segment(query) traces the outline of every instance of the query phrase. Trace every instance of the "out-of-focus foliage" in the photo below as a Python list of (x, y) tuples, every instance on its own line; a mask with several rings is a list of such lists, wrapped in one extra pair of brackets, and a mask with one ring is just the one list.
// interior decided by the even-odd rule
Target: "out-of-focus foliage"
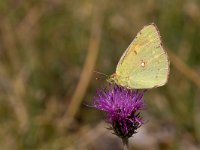
[[(80, 78), (87, 60), (91, 58), (97, 58), (90, 62), (95, 66), (94, 70), (110, 75), (114, 72), (117, 62), (136, 34), (143, 26), (152, 22), (156, 23), (160, 31), (164, 46), (171, 55), (176, 57), (171, 57), (171, 72), (167, 86), (147, 91), (145, 98), (148, 108), (143, 115), (147, 122), (131, 141), (130, 146), (134, 149), (162, 150), (175, 149), (187, 150), (191, 149), (196, 150), (200, 148), (200, 73), (200, 2), (196, 0), (156, 0), (98, 1), (85, 0), (81, 1), (75, 0), (1, 0), (0, 5), (0, 117), (0, 150), (31, 150), (96, 149), (120, 149), (121, 141), (116, 141), (116, 137), (109, 132), (105, 133), (101, 129), (107, 127), (99, 122), (103, 119), (103, 115), (83, 104), (92, 103), (92, 99), (95, 94), (95, 90), (105, 84), (105, 77), (94, 73), (88, 77), (87, 83), (80, 82)], [(82, 92), (80, 99), (82, 100), (74, 118), (70, 118), (67, 114), (73, 95), (80, 94), (76, 92)], [(89, 47), (98, 39), (90, 37), (95, 31), (100, 31), (98, 45)], [(78, 83), (85, 83), (85, 89), (76, 90)], [(89, 57), (90, 50), (95, 46), (96, 52)], [(96, 21), (97, 30), (92, 29)], [(64, 123), (72, 119), (68, 125)], [(97, 75), (100, 80), (94, 80)]]

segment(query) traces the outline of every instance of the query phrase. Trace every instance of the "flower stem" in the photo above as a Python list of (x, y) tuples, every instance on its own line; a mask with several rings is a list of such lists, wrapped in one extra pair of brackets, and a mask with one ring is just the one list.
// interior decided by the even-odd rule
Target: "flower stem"
[(128, 143), (128, 138), (122, 138), (123, 146), (124, 150), (129, 150)]

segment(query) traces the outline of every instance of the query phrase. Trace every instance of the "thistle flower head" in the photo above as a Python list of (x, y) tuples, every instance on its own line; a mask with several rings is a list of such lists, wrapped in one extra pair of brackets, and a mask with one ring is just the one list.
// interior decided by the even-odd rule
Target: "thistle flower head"
[(94, 99), (94, 101), (93, 106), (97, 109), (105, 112), (106, 114), (106, 121), (111, 124), (111, 128), (117, 136), (121, 137), (122, 138), (128, 138), (132, 136), (136, 131), (143, 123), (143, 121), (141, 117), (140, 116), (140, 110), (144, 109), (144, 104), (143, 99), (144, 91), (133, 90), (127, 89), (126, 88), (115, 85), (109, 85), (107, 88), (103, 89), (97, 91), (97, 95)]

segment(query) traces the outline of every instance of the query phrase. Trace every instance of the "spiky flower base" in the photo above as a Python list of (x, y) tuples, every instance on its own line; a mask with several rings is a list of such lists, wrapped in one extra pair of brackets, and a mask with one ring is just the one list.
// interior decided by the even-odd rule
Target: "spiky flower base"
[(93, 105), (95, 108), (105, 112), (106, 114), (106, 121), (111, 124), (110, 130), (111, 129), (112, 129), (116, 135), (122, 138), (128, 138), (132, 136), (136, 131), (143, 123), (143, 121), (141, 117), (140, 116), (140, 110), (144, 109), (144, 103), (143, 99), (144, 91), (133, 90), (127, 89), (126, 88), (115, 85), (108, 85), (105, 89), (99, 90), (97, 91), (97, 95), (94, 99), (94, 103)]

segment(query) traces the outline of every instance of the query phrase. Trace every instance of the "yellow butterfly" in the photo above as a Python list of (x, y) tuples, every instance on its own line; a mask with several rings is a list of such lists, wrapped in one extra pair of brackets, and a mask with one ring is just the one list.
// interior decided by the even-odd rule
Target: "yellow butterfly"
[(147, 89), (162, 86), (166, 84), (168, 80), (169, 72), (169, 64), (170, 64), (167, 53), (163, 49), (159, 33), (155, 24), (151, 24), (147, 26), (146, 26), (140, 31), (132, 42), (122, 56), (117, 65), (116, 72), (108, 78), (108, 82), (113, 82), (121, 86), (128, 87), (126, 88), (133, 89)]

